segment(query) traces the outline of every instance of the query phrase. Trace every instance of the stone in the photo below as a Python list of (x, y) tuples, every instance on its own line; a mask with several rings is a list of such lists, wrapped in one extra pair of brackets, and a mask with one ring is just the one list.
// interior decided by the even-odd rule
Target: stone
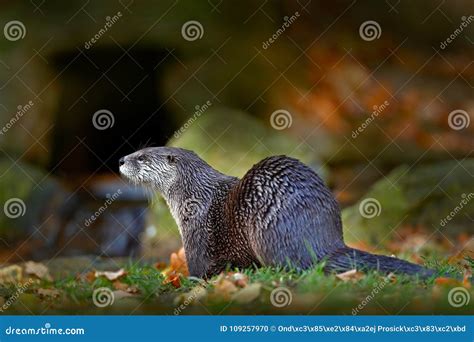
[(358, 203), (345, 209), (342, 214), (346, 242), (358, 242), (362, 241), (374, 244), (378, 244), (390, 239), (394, 235), (398, 228), (404, 225), (421, 226), (437, 235), (443, 235), (449, 237), (454, 237), (463, 232), (474, 234), (473, 220), (474, 216), (474, 159), (456, 160), (439, 162), (412, 167), (401, 166), (392, 171), (389, 175), (374, 184)]

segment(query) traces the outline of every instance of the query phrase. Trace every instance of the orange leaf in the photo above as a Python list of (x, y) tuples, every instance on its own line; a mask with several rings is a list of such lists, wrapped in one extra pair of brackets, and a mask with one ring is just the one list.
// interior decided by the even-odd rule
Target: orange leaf
[(164, 270), (167, 266), (165, 262), (158, 262), (156, 263), (155, 263), (154, 267), (159, 270)]
[(454, 285), (454, 286), (459, 284), (459, 280), (458, 282), (456, 279), (445, 277), (439, 277), (434, 280), (436, 281), (434, 281), (436, 285)]
[(179, 253), (172, 253), (170, 259), (170, 266), (172, 270), (183, 275), (184, 276), (188, 276), (189, 274), (185, 256), (184, 248), (182, 248), (177, 252)]
[(185, 255), (184, 248), (182, 248), (176, 253), (172, 253), (170, 257), (170, 266), (163, 270), (162, 273), (165, 277), (164, 284), (170, 283), (178, 289), (181, 285), (180, 278), (181, 276), (185, 277), (189, 276), (189, 273), (186, 261)]
[(471, 274), (470, 270), (468, 271), (466, 271), (464, 275), (462, 285), (466, 288), (471, 288), (472, 284), (471, 283), (472, 272)]
[(127, 290), (129, 286), (128, 284), (123, 283), (118, 280), (117, 280), (113, 282), (113, 287), (117, 290), (127, 291)]
[(167, 284), (171, 283), (175, 288), (177, 288), (181, 287), (180, 276), (181, 275), (174, 273), (170, 273), (172, 274), (167, 275), (164, 281), (163, 280), (163, 284)]

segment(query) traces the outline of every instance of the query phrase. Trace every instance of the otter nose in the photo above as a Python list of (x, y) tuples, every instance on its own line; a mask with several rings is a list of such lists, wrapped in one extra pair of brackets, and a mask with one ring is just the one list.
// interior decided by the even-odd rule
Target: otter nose
[(125, 164), (125, 160), (123, 156), (122, 158), (119, 159), (119, 166), (121, 166)]

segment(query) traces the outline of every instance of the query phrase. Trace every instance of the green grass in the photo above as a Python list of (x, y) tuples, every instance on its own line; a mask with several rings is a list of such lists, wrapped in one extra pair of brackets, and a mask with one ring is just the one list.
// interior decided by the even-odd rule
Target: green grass
[[(467, 305), (457, 308), (448, 303), (448, 294), (452, 288), (461, 286), (461, 282), (444, 285), (436, 285), (433, 280), (425, 281), (410, 276), (397, 276), (395, 280), (388, 281), (385, 276), (376, 272), (368, 272), (361, 280), (344, 282), (332, 274), (328, 275), (324, 273), (322, 263), (311, 270), (300, 272), (293, 270), (273, 268), (248, 269), (240, 271), (248, 277), (248, 284), (259, 284), (258, 296), (247, 302), (236, 302), (232, 296), (226, 296), (216, 283), (217, 276), (205, 283), (206, 296), (184, 306), (178, 314), (348, 314), (447, 314), (465, 314), (473, 312), (473, 300)], [(127, 272), (119, 281), (137, 289), (138, 293), (126, 298), (116, 300), (112, 306), (98, 309), (92, 302), (93, 290), (104, 287), (114, 290), (113, 282), (102, 277), (89, 281), (83, 277), (70, 277), (49, 282), (45, 281), (32, 285), (5, 313), (43, 313), (126, 314), (176, 314), (176, 308), (192, 296), (192, 292), (201, 282), (194, 279), (183, 278), (179, 289), (170, 284), (163, 284), (164, 277), (159, 270), (150, 265), (140, 265), (130, 262), (123, 265)], [(286, 288), (290, 291), (292, 299), (290, 304), (281, 308), (273, 306), (270, 299), (272, 291), (280, 287)], [(441, 274), (448, 272), (460, 275), (460, 268), (450, 265), (444, 261), (428, 259), (426, 265), (435, 269)], [(60, 296), (39, 299), (37, 293), (38, 288), (57, 289)], [(0, 296), (7, 298), (15, 292), (15, 287), (0, 288)], [(469, 296), (473, 298), (474, 290), (468, 289)], [(472, 265), (473, 259), (466, 259)]]

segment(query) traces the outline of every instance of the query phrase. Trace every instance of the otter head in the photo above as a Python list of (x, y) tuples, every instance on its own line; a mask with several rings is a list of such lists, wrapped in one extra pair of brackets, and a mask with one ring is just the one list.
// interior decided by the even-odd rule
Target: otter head
[(193, 152), (177, 148), (163, 147), (152, 147), (143, 149), (121, 158), (119, 162), (120, 168), (120, 173), (127, 179), (136, 184), (142, 184), (150, 187), (165, 195), (172, 189), (174, 185), (178, 184), (180, 177), (183, 173), (183, 169), (191, 169), (196, 160), (201, 160)]

